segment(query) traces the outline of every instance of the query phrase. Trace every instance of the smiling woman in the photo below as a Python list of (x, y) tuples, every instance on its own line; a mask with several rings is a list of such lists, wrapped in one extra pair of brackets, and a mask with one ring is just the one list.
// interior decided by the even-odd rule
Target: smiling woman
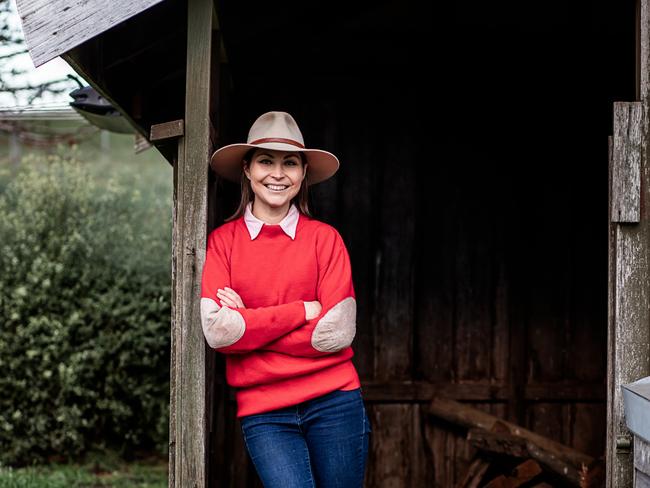
[(260, 219), (270, 224), (278, 224), (287, 213), (290, 202), (298, 195), (303, 208), (303, 212), (309, 215), (307, 204), (307, 185), (302, 184), (306, 174), (308, 164), (303, 153), (277, 151), (275, 150), (252, 148), (244, 158), (243, 170), (248, 181), (242, 184), (250, 186), (255, 198), (252, 211)]
[[(252, 213), (268, 223), (277, 223), (287, 214), (290, 203), (296, 204), (302, 214), (311, 216), (308, 206), (308, 186), (329, 178), (338, 170), (339, 161), (333, 154), (323, 150), (306, 148), (298, 125), (289, 113), (273, 111), (263, 114), (254, 123), (249, 131), (247, 143), (232, 144), (221, 148), (214, 153), (211, 159), (211, 167), (218, 174), (227, 179), (241, 184), (241, 198), (238, 208), (226, 221), (234, 220), (244, 215), (247, 206), (251, 204)], [(270, 199), (272, 195), (279, 198)], [(287, 189), (279, 188), (287, 185)]]
[(363, 482), (371, 428), (362, 398), (359, 377), (351, 360), (353, 353), (351, 345), (356, 333), (356, 300), (348, 251), (338, 231), (330, 225), (312, 218), (307, 207), (307, 186), (327, 179), (339, 168), (338, 158), (325, 151), (306, 148), (295, 120), (285, 112), (269, 112), (259, 117), (250, 129), (247, 144), (235, 144), (221, 148), (212, 156), (211, 167), (221, 176), (241, 183), (242, 193), (239, 208), (225, 223), (210, 233), (202, 276), (201, 321), (206, 340), (213, 349), (226, 355), (226, 380), (235, 389), (244, 442), (254, 465), (265, 486), (328, 486), (335, 479), (344, 487), (361, 487)]

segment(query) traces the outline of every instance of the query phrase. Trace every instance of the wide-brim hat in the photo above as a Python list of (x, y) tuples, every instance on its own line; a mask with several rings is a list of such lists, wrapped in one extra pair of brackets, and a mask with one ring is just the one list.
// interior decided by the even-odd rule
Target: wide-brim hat
[(308, 165), (306, 180), (310, 184), (318, 183), (327, 179), (336, 173), (340, 165), (337, 156), (327, 151), (316, 149), (306, 148), (302, 134), (294, 118), (288, 112), (272, 111), (261, 115), (255, 121), (249, 131), (247, 142), (223, 146), (213, 153), (210, 162), (211, 168), (222, 177), (235, 182), (239, 182), (243, 172), (242, 163), (244, 155), (252, 148), (262, 148), (281, 151), (289, 151), (304, 152)]

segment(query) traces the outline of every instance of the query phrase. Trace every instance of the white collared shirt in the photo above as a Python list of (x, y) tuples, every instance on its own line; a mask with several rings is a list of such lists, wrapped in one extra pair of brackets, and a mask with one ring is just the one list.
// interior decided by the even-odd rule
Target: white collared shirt
[[(282, 229), (292, 240), (295, 239), (296, 229), (299, 218), (299, 212), (296, 206), (292, 203), (286, 216), (279, 223)], [(256, 238), (261, 230), (265, 222), (255, 217), (252, 211), (252, 202), (249, 202), (246, 207), (244, 217), (244, 221), (247, 227), (252, 240)]]

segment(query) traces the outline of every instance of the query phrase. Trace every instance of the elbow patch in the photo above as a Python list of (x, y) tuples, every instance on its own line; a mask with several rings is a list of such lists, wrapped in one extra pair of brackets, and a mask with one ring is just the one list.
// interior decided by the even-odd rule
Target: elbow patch
[(243, 335), (245, 331), (245, 322), (241, 314), (227, 307), (221, 307), (212, 299), (202, 297), (200, 301), (201, 317), (201, 321), (204, 335), (211, 348), (215, 349), (231, 345), (238, 341)]
[(351, 345), (356, 332), (356, 301), (354, 297), (347, 297), (335, 305), (318, 321), (312, 334), (311, 341), (312, 347), (321, 352), (337, 352)]

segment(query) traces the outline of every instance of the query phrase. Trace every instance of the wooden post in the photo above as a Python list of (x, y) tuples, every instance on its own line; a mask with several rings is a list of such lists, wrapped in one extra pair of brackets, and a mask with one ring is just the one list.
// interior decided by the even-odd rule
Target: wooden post
[(172, 264), (172, 348), (169, 486), (175, 488), (202, 488), (206, 487), (207, 455), (206, 390), (206, 346), (200, 323), (200, 279), (205, 258), (207, 203), (207, 181), (209, 153), (211, 149), (209, 125), (210, 72), (213, 13), (213, 0), (188, 0), (188, 19), (185, 120), (184, 135), (178, 139), (178, 156), (174, 166), (174, 186)]
[(609, 253), (610, 259), (608, 333), (609, 360), (608, 373), (607, 487), (625, 488), (632, 487), (633, 466), (631, 453), (632, 437), (626, 427), (621, 385), (634, 381), (648, 375), (650, 363), (650, 273), (649, 264), (650, 242), (650, 220), (646, 209), (641, 207), (641, 202), (649, 199), (650, 169), (647, 151), (647, 102), (614, 103), (614, 136), (611, 150), (609, 191), (610, 225)]

